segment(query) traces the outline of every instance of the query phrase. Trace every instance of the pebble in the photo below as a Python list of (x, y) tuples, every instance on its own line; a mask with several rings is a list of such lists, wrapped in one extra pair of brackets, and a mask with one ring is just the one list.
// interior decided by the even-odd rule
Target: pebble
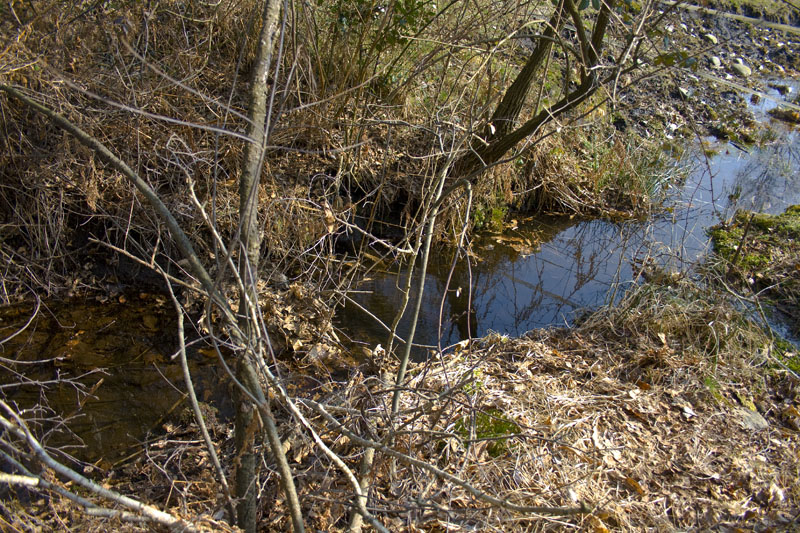
[(740, 76), (745, 78), (751, 76), (752, 72), (751, 68), (743, 64), (740, 59), (731, 65), (731, 69), (735, 72)]
[(712, 44), (714, 45), (718, 44), (718, 40), (716, 36), (710, 33), (704, 34), (704, 38)]
[(734, 415), (738, 418), (739, 423), (746, 429), (757, 431), (764, 430), (769, 428), (769, 423), (757, 412), (742, 408), (737, 408), (733, 410)]
[(720, 58), (716, 56), (712, 56), (710, 59), (712, 68), (717, 69), (721, 68), (722, 64)]

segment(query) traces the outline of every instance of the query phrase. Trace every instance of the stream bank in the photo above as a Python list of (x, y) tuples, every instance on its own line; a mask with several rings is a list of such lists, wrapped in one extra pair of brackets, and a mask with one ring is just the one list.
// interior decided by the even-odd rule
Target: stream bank
[[(740, 184), (720, 189), (718, 181), (675, 192), (680, 201), (652, 222), (662, 223), (667, 240), (640, 223), (549, 219), (535, 229), (522, 219), (510, 235), (491, 235), (483, 245), (499, 250), (497, 265), (512, 264), (502, 275), (487, 274), (485, 286), (520, 295), (518, 271), (542, 271), (543, 265), (583, 259), (564, 289), (549, 290), (560, 277), (526, 282), (534, 296), (493, 300), (527, 321), (550, 309), (559, 322), (572, 321), (572, 311), (597, 304), (574, 303), (598, 272), (604, 301), (617, 303), (587, 315), (572, 329), (540, 330), (523, 334), (531, 326), (520, 321), (515, 335), (488, 334), (478, 341), (457, 343), (449, 349), (428, 348), (426, 364), (411, 365), (409, 386), (402, 391), (400, 424), (408, 433), (397, 446), (410, 455), (464, 476), (474, 486), (515, 502), (561, 506), (587, 505), (591, 512), (554, 519), (497, 509), (490, 513), (459, 485), (407, 466), (376, 469), (370, 498), (388, 528), (398, 531), (458, 529), (516, 531), (579, 528), (595, 531), (687, 530), (791, 528), (797, 525), (800, 475), (797, 462), (800, 421), (797, 376), (778, 364), (775, 342), (714, 290), (704, 290), (687, 281), (678, 269), (708, 242), (694, 213), (699, 205), (716, 221), (722, 208), (714, 200), (728, 196), (730, 213), (775, 174), (767, 172), (753, 184), (752, 169), (744, 171)], [(83, 470), (102, 483), (226, 531), (209, 517), (225, 516), (194, 421), (185, 416), (166, 421), (159, 417), (140, 421), (146, 430), (157, 427), (157, 439), (136, 438), (136, 454), (114, 449), (99, 452)], [(308, 365), (299, 372), (281, 373), (292, 391), (340, 408), (342, 422), (351, 427), (384, 423), (370, 408), (390, 403), (391, 386), (377, 381), (372, 370), (301, 333), (328, 319), (326, 302), (304, 298), (302, 284), (282, 288), (281, 307), (269, 301), (264, 310), (279, 323), (278, 337), (287, 357)], [(171, 323), (150, 310), (155, 301), (135, 302), (137, 317), (121, 314), (134, 329), (121, 337), (102, 319), (96, 333), (60, 319), (46, 328), (71, 330), (54, 343), (56, 359), (42, 363), (41, 371), (61, 378), (60, 363), (88, 370), (104, 364), (131, 377), (113, 383), (115, 388), (132, 384), (129, 394), (162, 395), (152, 384), (180, 387), (174, 365), (169, 368)], [(278, 423), (301, 487), (309, 497), (302, 502), (311, 528), (328, 531), (342, 530), (350, 513), (348, 503), (336, 500), (348, 481), (336, 472), (285, 412), (278, 411)], [(21, 529), (44, 523), (55, 528), (141, 530), (147, 526), (90, 521), (57, 495), (32, 501), (4, 493), (2, 514)], [(287, 528), (287, 513), (272, 472), (265, 473), (262, 524), (274, 530)], [(363, 449), (327, 430), (324, 420), (311, 419), (321, 431), (323, 441), (354, 468)], [(502, 314), (498, 310), (481, 314), (458, 302), (449, 305), (457, 334), (459, 312), (468, 333)], [(226, 424), (211, 424), (226, 465), (236, 465)], [(517, 264), (553, 240), (562, 242), (549, 260), (529, 269)], [(90, 427), (89, 432), (123, 422), (122, 406), (137, 405), (124, 396), (105, 409), (113, 419)], [(733, 167), (742, 164), (737, 144), (708, 145)], [(653, 283), (634, 286), (619, 275), (627, 266), (649, 276)], [(86, 407), (110, 380), (64, 402)], [(140, 368), (116, 365), (116, 354), (148, 367), (147, 377), (132, 379)], [(165, 404), (156, 407), (169, 413), (176, 404), (164, 393)], [(618, 254), (618, 236), (634, 247)], [(119, 452), (124, 462), (97, 460)], [(683, 126), (671, 120), (644, 127)], [(411, 513), (404, 503), (409, 501), (420, 502)], [(548, 306), (543, 299), (554, 296), (558, 303)], [(301, 224), (290, 231), (310, 233)], [(679, 85), (674, 102), (683, 102)], [(430, 405), (430, 411), (416, 411), (419, 405)], [(103, 347), (96, 351), (84, 339)], [(313, 316), (300, 312), (305, 304)]]
[[(422, 317), (417, 330), (418, 357), (425, 358), (425, 346), (443, 348), (470, 337), (483, 337), (491, 332), (515, 337), (535, 328), (568, 326), (600, 306), (619, 301), (629, 289), (643, 278), (691, 276), (693, 267), (706, 260), (711, 250), (710, 229), (717, 224), (731, 220), (739, 208), (777, 215), (800, 200), (800, 134), (791, 127), (770, 118), (769, 112), (779, 106), (780, 100), (798, 93), (799, 84), (785, 80), (772, 85), (791, 87), (788, 91), (769, 90), (770, 99), (749, 105), (748, 111), (769, 134), (770, 141), (745, 147), (735, 142), (703, 138), (670, 163), (672, 169), (662, 170), (661, 203), (646, 220), (586, 220), (575, 217), (543, 217), (511, 220), (501, 232), (477, 234), (471, 245), (468, 264), (463, 253), (454, 265), (455, 250), (442, 249), (429, 267)], [(384, 270), (362, 284), (353, 299), (390, 325), (400, 304), (405, 274)], [(386, 329), (352, 305), (340, 316), (342, 325), (356, 338), (374, 344), (386, 342)], [(403, 338), (408, 329), (407, 320), (400, 323), (398, 333)]]

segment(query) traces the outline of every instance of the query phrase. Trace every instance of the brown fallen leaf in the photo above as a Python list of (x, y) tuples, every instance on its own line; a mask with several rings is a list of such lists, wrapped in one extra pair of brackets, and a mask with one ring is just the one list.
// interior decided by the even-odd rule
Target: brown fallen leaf
[(641, 497), (645, 496), (645, 491), (639, 482), (629, 476), (625, 478), (625, 483)]

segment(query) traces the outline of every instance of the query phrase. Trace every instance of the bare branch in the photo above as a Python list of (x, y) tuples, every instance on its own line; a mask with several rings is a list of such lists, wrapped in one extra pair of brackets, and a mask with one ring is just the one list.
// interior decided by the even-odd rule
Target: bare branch
[(5, 416), (0, 416), (0, 423), (6, 430), (25, 441), (38, 460), (46, 467), (95, 494), (133, 510), (149, 520), (180, 531), (200, 531), (194, 525), (172, 515), (103, 487), (65, 466), (52, 458), (30, 431), (25, 423), (13, 409), (4, 401), (0, 400), (0, 406), (4, 409), (11, 420)]
[(393, 457), (406, 464), (417, 467), (432, 473), (438, 477), (445, 479), (463, 488), (478, 499), (490, 504), (523, 514), (540, 514), (558, 516), (564, 516), (589, 513), (593, 510), (585, 505), (578, 507), (522, 506), (487, 494), (459, 478), (433, 465), (397, 451), (381, 443), (366, 439), (349, 430), (331, 415), (318, 403), (309, 399), (304, 399), (300, 401), (316, 411), (332, 425), (330, 429), (347, 437), (357, 444), (374, 449), (389, 456)]

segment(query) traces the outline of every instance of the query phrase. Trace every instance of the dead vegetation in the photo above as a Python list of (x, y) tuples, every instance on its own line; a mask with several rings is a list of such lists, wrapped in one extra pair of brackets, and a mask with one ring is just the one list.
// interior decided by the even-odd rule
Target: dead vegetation
[[(800, 379), (774, 362), (770, 339), (729, 304), (683, 280), (669, 285), (645, 285), (631, 292), (618, 307), (603, 309), (588, 317), (576, 330), (538, 331), (517, 340), (495, 334), (457, 347), (409, 369), (410, 380), (402, 395), (393, 455), (386, 454), (374, 465), (369, 508), (391, 531), (560, 531), (572, 528), (597, 532), (657, 530), (719, 531), (776, 529), (790, 530), (798, 525), (800, 465)], [(88, 471), (118, 491), (133, 493), (217, 532), (228, 530), (218, 519), (225, 514), (193, 423), (175, 421), (128, 463)], [(305, 407), (328, 406), (310, 418), (328, 446), (355, 468), (362, 452), (356, 435), (378, 434), (387, 428), (388, 412), (380, 406), (393, 394), (377, 380), (351, 366), (346, 380), (336, 379), (344, 370), (315, 359), (312, 372), (286, 360), (278, 370)], [(309, 527), (325, 531), (345, 531), (350, 510), (346, 481), (303, 433), (287, 431), (284, 446), (295, 470)], [(56, 497), (26, 506), (20, 493), (4, 502), (6, 520), (18, 520), (32, 512), (42, 528), (54, 527), (59, 519), (73, 530), (104, 530), (114, 523), (79, 516)], [(289, 526), (286, 508), (271, 472), (263, 479), (262, 529), (279, 531)], [(224, 457), (233, 453), (227, 428), (212, 416), (207, 421)], [(565, 516), (555, 517), (513, 510), (538, 505), (564, 509)], [(502, 504), (488, 507), (475, 492), (498, 498)]]
[[(773, 365), (770, 341), (732, 309), (687, 285), (647, 286), (629, 295), (619, 308), (597, 312), (575, 332), (543, 332), (516, 341), (495, 335), (454, 349), (410, 370), (410, 379), (401, 386), (399, 416), (386, 408), (395, 389), (370, 374), (373, 369), (342, 363), (341, 346), (317, 334), (330, 332), (330, 309), (303, 284), (279, 281), (289, 287), (279, 296), (262, 291), (267, 320), (289, 357), (271, 362), (280, 378), (271, 395), (289, 391), (293, 404), (317, 433), (299, 431), (297, 413), (275, 410), (309, 527), (329, 531), (344, 530), (353, 510), (349, 481), (331, 455), (355, 472), (365, 448), (381, 451), (369, 480), (369, 511), (391, 530), (559, 530), (570, 527), (593, 530), (690, 529), (789, 526), (797, 521), (797, 375)], [(411, 227), (444, 145), (482, 112), (474, 102), (490, 101), (517, 49), (480, 48), (472, 42), (502, 16), (517, 16), (514, 3), (497, 2), (496, 12), (479, 14), (455, 27), (438, 18), (434, 28), (465, 53), (445, 54), (433, 40), (413, 55), (392, 58), (388, 42), (374, 41), (345, 61), (336, 40), (344, 35), (328, 12), (293, 14), (287, 81), (277, 76), (270, 83), (282, 85), (261, 193), (264, 245), (273, 271), (340, 286), (349, 283), (334, 255), (334, 235), (356, 216), (379, 218), (404, 231)], [(26, 24), (4, 23), (2, 80), (28, 90), (110, 146), (154, 187), (213, 268), (223, 268), (197, 205), (207, 207), (225, 240), (237, 233), (239, 137), (245, 122), (235, 86), (250, 69), (253, 5), (164, 2), (157, 11), (137, 2), (110, 5), (85, 2), (67, 6), (51, 3), (14, 14)], [(7, 263), (5, 302), (27, 281), (50, 292), (119, 280), (120, 269), (84, 268), (87, 254), (101, 255), (102, 242), (178, 271), (182, 267), (159, 222), (115, 173), (95, 163), (92, 155), (41, 119), (2, 99), (4, 133), (0, 167), (4, 257)], [(499, 168), (475, 190), (488, 209), (500, 201), (539, 211), (625, 216), (648, 210), (655, 186), (642, 171), (653, 159), (637, 159), (608, 123), (593, 135), (551, 138)], [(85, 473), (193, 522), (200, 529), (225, 530), (223, 504), (192, 426), (165, 426), (166, 437), (147, 445), (140, 459), (114, 468), (85, 467)], [(3, 504), (5, 519), (16, 528), (108, 529), (119, 525), (78, 515), (56, 496), (31, 502), (28, 493), (19, 489)], [(288, 528), (288, 510), (273, 470), (260, 479), (262, 526), (269, 530)], [(415, 95), (416, 72), (395, 79), (377, 66), (396, 60), (423, 64), (443, 84)], [(460, 82), (483, 72), (482, 53), (501, 58), (484, 82), (469, 90)], [(238, 463), (228, 435), (218, 427), (215, 441), (230, 466)], [(439, 234), (450, 235), (463, 205), (454, 202)], [(409, 127), (403, 114), (419, 112), (428, 122)], [(328, 38), (303, 40), (301, 28)]]
[[(420, 437), (406, 445), (410, 454), (434, 458), (441, 467), (459, 473), (481, 490), (498, 492), (518, 505), (543, 501), (552, 506), (588, 505), (593, 513), (577, 518), (525, 518), (499, 510), (483, 515), (464, 489), (411, 469), (398, 477), (426, 496), (431, 511), (401, 523), (406, 530), (467, 529), (475, 527), (483, 531), (561, 530), (569, 524), (593, 531), (690, 530), (785, 527), (797, 520), (800, 486), (798, 482), (798, 377), (773, 363), (769, 338), (731, 307), (686, 282), (671, 286), (644, 286), (626, 297), (620, 305), (591, 315), (576, 331), (537, 332), (529, 338), (511, 339), (494, 335), (414, 369), (413, 390), (404, 395), (404, 407), (424, 405), (427, 416), (408, 421), (406, 429), (420, 428)], [(384, 469), (385, 480), (375, 485), (403, 490)], [(381, 494), (386, 505), (396, 497), (396, 491)], [(447, 520), (438, 512), (448, 506)]]
[[(324, 221), (329, 214), (344, 222), (379, 219), (385, 224), (368, 228), (395, 239), (409, 228), (418, 213), (430, 176), (443, 154), (440, 146), (478, 126), (527, 53), (519, 38), (508, 38), (502, 27), (515, 28), (536, 15), (535, 6), (521, 7), (513, 2), (489, 2), (478, 13), (444, 11), (425, 26), (420, 12), (413, 28), (328, 5), (294, 10), (288, 21), (285, 63), (272, 82), (280, 85), (260, 194), (267, 256), (285, 273), (321, 281), (334, 270), (315, 259), (329, 250), (344, 226)], [(151, 183), (204, 256), (217, 254), (186, 191), (192, 184), (200, 202), (213, 207), (214, 221), (226, 237), (236, 232), (238, 164), (241, 158), (247, 76), (252, 66), (255, 2), (161, 2), (154, 10), (139, 2), (38, 2), (3, 7), (0, 81), (15, 86), (70, 119), (106, 145)], [(98, 241), (159, 260), (167, 268), (175, 246), (161, 234), (160, 224), (113, 170), (94, 160), (92, 154), (31, 111), (2, 96), (3, 132), (0, 169), (0, 222), (4, 226), (2, 252), (8, 265), (5, 301), (13, 299), (24, 281), (50, 294), (132, 280)], [(647, 211), (646, 188), (608, 181), (619, 173), (635, 177), (640, 169), (616, 148), (619, 136), (601, 113), (582, 118), (579, 126), (538, 145), (525, 147), (515, 159), (497, 167), (475, 189), (475, 199), (490, 208), (506, 204), (525, 210), (616, 216)], [(463, 202), (447, 202), (438, 238), (450, 238), (464, 210)], [(536, 96), (541, 103), (557, 97), (561, 82), (556, 68)], [(615, 147), (598, 155), (572, 139), (585, 136), (587, 143)], [(89, 255), (94, 261), (93, 276), (77, 276)], [(413, 42), (402, 36), (412, 29), (421, 32)], [(607, 169), (587, 168), (598, 161)]]

